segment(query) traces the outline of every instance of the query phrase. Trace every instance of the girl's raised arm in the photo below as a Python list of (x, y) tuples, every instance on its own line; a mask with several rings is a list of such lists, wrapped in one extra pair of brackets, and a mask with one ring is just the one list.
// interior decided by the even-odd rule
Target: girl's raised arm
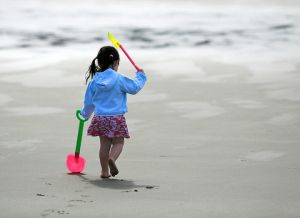
[(131, 79), (125, 76), (121, 75), (120, 83), (121, 89), (124, 92), (131, 94), (135, 94), (139, 92), (144, 86), (147, 80), (146, 74), (142, 71), (138, 71), (140, 72), (137, 72), (135, 78), (133, 79)]

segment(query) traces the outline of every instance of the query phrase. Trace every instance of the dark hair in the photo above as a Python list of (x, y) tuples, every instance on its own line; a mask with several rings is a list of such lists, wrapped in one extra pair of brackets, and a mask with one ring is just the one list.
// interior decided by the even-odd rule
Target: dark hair
[[(86, 73), (86, 82), (87, 84), (88, 80), (93, 78), (96, 72), (102, 72), (109, 68), (113, 63), (113, 62), (118, 60), (120, 59), (118, 51), (113, 47), (111, 46), (103, 46), (99, 51), (97, 55), (92, 61), (87, 72)], [(98, 66), (96, 66), (96, 59), (98, 63)]]

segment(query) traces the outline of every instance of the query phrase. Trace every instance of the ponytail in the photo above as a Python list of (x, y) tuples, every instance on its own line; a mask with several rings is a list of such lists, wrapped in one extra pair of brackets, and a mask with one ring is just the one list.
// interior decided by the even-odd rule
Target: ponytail
[[(114, 61), (116, 61), (120, 59), (118, 51), (113, 47), (111, 46), (103, 46), (99, 51), (96, 57), (92, 60), (91, 65), (90, 64), (88, 71), (87, 69), (85, 80), (86, 78), (86, 85), (89, 79), (93, 79), (94, 75), (99, 71), (102, 72), (104, 71), (113, 65)], [(95, 63), (97, 60), (97, 66), (96, 63)]]
[(88, 80), (93, 78), (96, 72), (96, 66), (95, 62), (97, 58), (96, 56), (92, 61), (90, 66), (87, 72), (86, 73), (86, 78), (85, 76), (86, 82), (87, 85)]

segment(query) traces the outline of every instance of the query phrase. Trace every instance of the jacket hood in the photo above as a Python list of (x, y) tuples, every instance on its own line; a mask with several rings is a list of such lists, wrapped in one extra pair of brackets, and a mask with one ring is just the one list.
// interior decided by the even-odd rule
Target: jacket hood
[(94, 80), (95, 81), (95, 85), (101, 90), (109, 90), (113, 88), (117, 81), (118, 75), (115, 71), (109, 68), (108, 69), (102, 72), (100, 72), (96, 73)]

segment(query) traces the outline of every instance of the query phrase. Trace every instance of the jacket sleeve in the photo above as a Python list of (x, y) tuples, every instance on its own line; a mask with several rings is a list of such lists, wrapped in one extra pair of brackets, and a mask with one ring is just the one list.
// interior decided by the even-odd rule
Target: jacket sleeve
[(133, 94), (133, 95), (139, 92), (144, 86), (147, 80), (146, 74), (142, 72), (137, 72), (135, 78), (133, 79), (131, 79), (123, 75), (121, 75), (120, 79), (120, 83), (121, 91), (131, 94)]
[(86, 90), (84, 100), (84, 105), (81, 111), (81, 115), (86, 119), (89, 119), (94, 110), (93, 99), (94, 92), (93, 87), (92, 81), (91, 83), (90, 81)]

